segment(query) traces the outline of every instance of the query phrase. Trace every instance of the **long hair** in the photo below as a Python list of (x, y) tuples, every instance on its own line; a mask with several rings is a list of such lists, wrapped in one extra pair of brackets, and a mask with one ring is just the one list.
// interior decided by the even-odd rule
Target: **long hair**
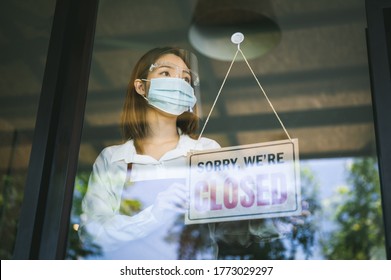
[[(130, 139), (139, 140), (147, 136), (149, 132), (149, 126), (147, 122), (146, 115), (148, 105), (145, 99), (141, 95), (137, 93), (133, 83), (137, 79), (147, 79), (150, 66), (158, 60), (162, 56), (168, 54), (173, 54), (181, 58), (190, 69), (190, 53), (182, 49), (171, 47), (164, 47), (162, 48), (154, 48), (142, 56), (136, 64), (131, 74), (121, 118), (121, 128), (123, 137), (125, 141)], [(177, 117), (177, 127), (185, 134), (194, 137), (199, 125), (199, 119), (196, 114), (196, 107), (194, 113), (186, 112)]]

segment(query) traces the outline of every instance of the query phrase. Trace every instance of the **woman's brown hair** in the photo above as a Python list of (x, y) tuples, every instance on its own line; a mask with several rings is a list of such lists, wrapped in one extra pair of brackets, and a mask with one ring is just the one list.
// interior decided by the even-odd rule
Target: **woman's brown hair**
[[(145, 79), (147, 78), (150, 66), (158, 60), (162, 56), (168, 54), (173, 54), (181, 58), (190, 69), (190, 53), (182, 49), (171, 47), (164, 47), (152, 49), (142, 56), (136, 64), (131, 74), (122, 113), (121, 122), (122, 133), (125, 140), (133, 139), (138, 140), (142, 139), (147, 136), (149, 128), (146, 118), (146, 112), (148, 105), (145, 99), (135, 91), (134, 81), (137, 79)], [(182, 133), (194, 137), (197, 130), (198, 130), (199, 120), (196, 114), (196, 107), (194, 113), (186, 112), (177, 117), (177, 127), (181, 129)]]

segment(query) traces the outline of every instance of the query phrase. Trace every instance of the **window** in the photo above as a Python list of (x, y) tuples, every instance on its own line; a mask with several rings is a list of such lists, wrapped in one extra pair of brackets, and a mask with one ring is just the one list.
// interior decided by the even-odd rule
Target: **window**
[(54, 8), (53, 1), (40, 0), (33, 2), (28, 1), (4, 2), (1, 9), (1, 38), (0, 43), (2, 51), (0, 58), (1, 62), (0, 71), (0, 181), (0, 237), (2, 241), (0, 245), (0, 259), (8, 259), (12, 257), (22, 201), (24, 196), (24, 191), (34, 131), (38, 105), (42, 82)]
[[(250, 63), (291, 136), (299, 139), (302, 192), (304, 207), (309, 215), (279, 220), (291, 230), (281, 238), (261, 235), (260, 231), (268, 227), (265, 221), (239, 222), (239, 229), (228, 224), (223, 231), (235, 234), (224, 234), (218, 241), (220, 259), (386, 259), (373, 115), (365, 34), (366, 23), (364, 1), (322, 1), (313, 2), (303, 1), (272, 1), (267, 5), (252, 1), (238, 8), (233, 0), (223, 7), (216, 4), (204, 5), (205, 1), (169, 1), (163, 7), (154, 1), (132, 2), (100, 2), (88, 96), (76, 183), (67, 258), (106, 258), (94, 241), (81, 245), (77, 233), (81, 210), (80, 203), (86, 189), (93, 162), (104, 147), (122, 143), (119, 122), (131, 69), (141, 55), (155, 46), (175, 45), (192, 50), (198, 56), (201, 96), (200, 103), (204, 119), (209, 111), (229, 66), (229, 59), (223, 60), (209, 57), (188, 39), (189, 28), (203, 14), (205, 24), (225, 24), (228, 35), (237, 23), (242, 29), (249, 25), (240, 21), (237, 11), (250, 12), (268, 17), (277, 27), (273, 45), (268, 52), (250, 59)], [(284, 133), (244, 62), (238, 60), (233, 66), (216, 107), (205, 131), (205, 136), (214, 139), (224, 147), (285, 139)], [(167, 240), (178, 245), (177, 258), (192, 258), (207, 250), (206, 245), (193, 237), (206, 229), (202, 227), (174, 230)], [(254, 40), (258, 35), (244, 32), (243, 50), (246, 54), (245, 40)], [(187, 238), (187, 247), (180, 247), (182, 238)], [(247, 32), (264, 32), (248, 28)], [(227, 47), (235, 49), (228, 40)]]

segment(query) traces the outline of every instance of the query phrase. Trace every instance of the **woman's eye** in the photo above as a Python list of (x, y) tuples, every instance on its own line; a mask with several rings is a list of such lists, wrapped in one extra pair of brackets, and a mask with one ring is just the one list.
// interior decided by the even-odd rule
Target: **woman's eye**
[(188, 77), (184, 77), (183, 80), (188, 83), (191, 84), (191, 79)]
[(167, 71), (164, 71), (159, 74), (166, 77), (168, 77), (170, 76), (170, 73)]

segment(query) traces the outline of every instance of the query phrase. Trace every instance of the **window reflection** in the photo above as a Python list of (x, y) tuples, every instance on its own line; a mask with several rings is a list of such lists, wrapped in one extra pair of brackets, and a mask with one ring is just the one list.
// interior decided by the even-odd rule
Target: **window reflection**
[[(303, 208), (307, 214), (296, 217), (184, 226), (181, 216), (167, 232), (166, 243), (176, 246), (175, 257), (179, 259), (210, 258), (229, 259), (385, 259), (384, 238), (374, 132), (365, 40), (365, 12), (364, 1), (321, 0), (297, 6), (294, 1), (274, 1), (272, 7), (281, 29), (281, 40), (271, 53), (250, 62), (290, 133), (300, 141), (301, 177)], [(72, 224), (79, 224), (80, 200), (84, 195), (92, 162), (103, 147), (118, 143), (120, 136), (117, 128), (128, 68), (146, 49), (169, 42), (182, 47), (190, 47), (186, 37), (193, 15), (192, 5), (185, 1), (180, 0), (159, 8), (159, 13), (154, 13), (157, 8), (155, 1), (143, 1), (144, 14), (129, 17), (127, 11), (138, 9), (141, 4), (135, 1), (102, 2), (98, 22), (88, 104), (86, 112), (86, 123), (80, 157), (80, 173), (76, 185)], [(204, 134), (215, 140), (223, 147), (271, 141), (284, 137), (279, 125), (244, 64), (239, 63), (233, 67), (218, 105)], [(227, 63), (205, 57), (198, 53), (202, 112), (204, 117), (208, 112), (228, 67)], [(92, 243), (80, 243), (75, 230), (71, 227), (67, 258), (105, 258), (100, 247)], [(142, 200), (131, 198), (122, 205), (122, 212), (137, 213), (143, 205)], [(252, 11), (261, 13), (259, 6), (253, 1)]]
[[(171, 228), (167, 237), (167, 243), (178, 244), (177, 259), (193, 259), (200, 255), (211, 257), (215, 250), (214, 246), (218, 246), (218, 259), (385, 259), (384, 237), (378, 172), (376, 159), (371, 157), (364, 158), (349, 158), (302, 161), (302, 173), (301, 178), (303, 203), (308, 214), (297, 217), (278, 218), (274, 221), (265, 219), (208, 225), (195, 225), (183, 226), (183, 219), (178, 219), (177, 226)], [(100, 248), (92, 243), (81, 244), (76, 231), (73, 226), (70, 232), (68, 259), (89, 259), (102, 258)], [(80, 204), (87, 187), (89, 173), (82, 173), (77, 177), (71, 221), (74, 225), (78, 225), (81, 212)], [(282, 237), (275, 233), (276, 225), (290, 230)], [(139, 207), (139, 201), (131, 201), (127, 207), (133, 211)], [(210, 242), (210, 226), (214, 227), (216, 245)], [(262, 230), (263, 237), (256, 230)]]

